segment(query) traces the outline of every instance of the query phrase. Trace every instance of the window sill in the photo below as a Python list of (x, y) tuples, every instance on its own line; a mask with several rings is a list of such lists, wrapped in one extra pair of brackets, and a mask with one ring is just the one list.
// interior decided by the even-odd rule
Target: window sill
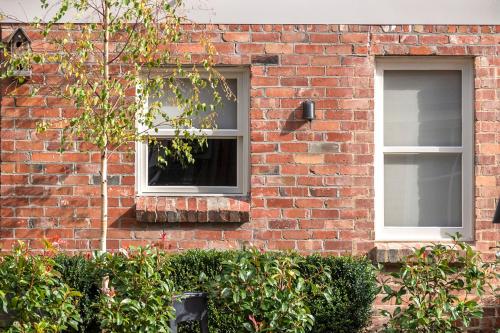
[(451, 240), (444, 240), (446, 241), (433, 242), (429, 241), (415, 242), (416, 241), (408, 242), (399, 242), (389, 241), (391, 242), (377, 241), (375, 243), (375, 247), (369, 252), (368, 256), (374, 263), (378, 263), (386, 265), (395, 265), (400, 264), (404, 262), (405, 257), (413, 253), (413, 248), (419, 248), (425, 245), (430, 245), (434, 243), (451, 244)]
[(250, 206), (248, 197), (244, 196), (238, 197), (205, 196), (199, 197), (175, 197), (147, 196), (138, 196), (136, 206), (136, 217), (139, 222), (158, 223), (244, 223), (249, 221)]
[(399, 264), (403, 262), (404, 257), (405, 257), (412, 253), (412, 248), (384, 248), (374, 247), (369, 253), (369, 257), (374, 263), (387, 264)]

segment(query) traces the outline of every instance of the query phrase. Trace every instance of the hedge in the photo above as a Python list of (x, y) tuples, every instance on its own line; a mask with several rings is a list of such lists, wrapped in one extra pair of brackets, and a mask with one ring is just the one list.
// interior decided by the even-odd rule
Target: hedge
[(100, 326), (96, 319), (96, 312), (92, 305), (98, 300), (100, 290), (101, 278), (98, 273), (93, 268), (90, 261), (81, 255), (71, 256), (61, 254), (54, 258), (58, 266), (57, 268), (62, 275), (63, 280), (72, 288), (79, 291), (82, 295), (78, 303), (78, 307), (82, 321), (79, 326), (79, 332), (100, 332)]
[[(319, 255), (305, 256), (299, 268), (300, 274), (306, 279), (310, 279), (318, 288), (329, 287), (330, 296), (329, 300), (311, 291), (305, 301), (315, 320), (312, 332), (323, 333), (348, 333), (359, 332), (369, 324), (372, 306), (377, 290), (374, 268), (367, 259), (347, 256), (335, 257), (323, 257)], [(214, 283), (223, 270), (223, 262), (236, 257), (240, 251), (192, 250), (170, 255), (164, 268), (165, 277), (171, 279), (178, 293), (186, 291), (203, 291), (214, 294)], [(93, 270), (91, 262), (82, 256), (69, 256), (62, 254), (55, 258), (66, 284), (84, 294), (78, 308), (84, 323), (80, 326), (80, 332), (100, 332), (99, 325), (96, 321), (95, 311), (91, 306), (98, 299), (100, 279), (99, 274)], [(211, 296), (209, 300), (209, 325), (211, 333), (233, 333), (242, 332), (241, 325), (235, 313), (228, 309), (222, 298)], [(194, 333), (199, 331), (197, 325), (188, 324), (179, 326), (179, 333)], [(289, 252), (266, 252), (261, 255), (280, 256), (299, 256)]]

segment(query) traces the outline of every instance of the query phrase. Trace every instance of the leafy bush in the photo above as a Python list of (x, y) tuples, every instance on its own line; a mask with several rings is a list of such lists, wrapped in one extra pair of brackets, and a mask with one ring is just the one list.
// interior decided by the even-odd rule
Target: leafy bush
[(492, 266), (482, 261), (479, 253), (473, 250), (469, 244), (460, 241), (460, 234), (453, 236), (453, 244), (435, 244), (414, 249), (413, 253), (407, 257), (399, 271), (390, 274), (388, 278), (381, 281), (385, 296), (382, 301), (395, 301), (397, 306), (393, 312), (381, 311), (389, 320), (385, 327), (385, 333), (402, 332), (462, 332), (463, 327), (468, 327), (472, 319), (482, 317), (482, 310), (476, 299), (470, 296), (482, 296), (489, 280), (493, 277)]
[[(346, 333), (359, 332), (369, 324), (372, 312), (372, 304), (378, 292), (376, 282), (376, 271), (371, 263), (365, 258), (357, 258), (346, 256), (340, 257), (314, 255), (305, 257), (305, 264), (298, 266), (304, 279), (310, 279), (310, 286), (316, 286), (319, 292), (309, 292), (310, 296), (305, 300), (315, 319), (314, 326), (312, 332), (325, 333)], [(326, 290), (329, 294), (327, 299), (322, 294)]]
[(100, 296), (101, 281), (102, 277), (98, 273), (94, 266), (94, 262), (83, 255), (68, 256), (61, 253), (54, 258), (64, 279), (64, 282), (74, 289), (79, 291), (82, 295), (77, 306), (81, 319), (81, 323), (76, 331), (82, 333), (100, 333), (100, 323), (97, 320), (95, 304), (98, 300)]
[(44, 255), (31, 255), (24, 243), (20, 242), (13, 249), (11, 254), (0, 257), (0, 305), (3, 310), (13, 320), (6, 332), (60, 332), (70, 328), (77, 329), (80, 320), (80, 316), (77, 309), (77, 303), (80, 293), (72, 289), (64, 283), (58, 270), (60, 268), (52, 257), (54, 249), (50, 247)]
[[(257, 269), (259, 278), (263, 277), (262, 263), (267, 262), (272, 268), (283, 267), (286, 258), (290, 257), (292, 269), (305, 283), (300, 287), (299, 300), (315, 319), (314, 325), (310, 331), (317, 333), (344, 333), (359, 332), (368, 324), (373, 300), (376, 293), (376, 284), (373, 266), (364, 258), (342, 257), (303, 256), (285, 252), (230, 251), (200, 250), (193, 250), (168, 255), (149, 248), (141, 260), (147, 260), (154, 269), (153, 279), (148, 278), (139, 268), (139, 259), (127, 252), (88, 260), (81, 256), (71, 257), (60, 256), (56, 259), (62, 267), (65, 282), (84, 293), (80, 309), (83, 320), (81, 332), (99, 332), (99, 322), (94, 319), (108, 318), (105, 307), (108, 303), (100, 299), (101, 277), (108, 274), (110, 278), (110, 288), (114, 287), (113, 307), (126, 298), (134, 300), (140, 299), (140, 295), (159, 294), (149, 288), (156, 288), (160, 279), (168, 284), (163, 301), (169, 313), (171, 295), (189, 291), (203, 291), (209, 293), (209, 327), (211, 333), (240, 333), (244, 331), (243, 322), (251, 323), (239, 303), (227, 307), (228, 300), (219, 294), (228, 283), (220, 276), (230, 274), (233, 269), (243, 273)], [(199, 333), (199, 325), (188, 323), (179, 326), (179, 333)], [(138, 287), (131, 287), (129, 280), (145, 284)], [(124, 324), (139, 325), (138, 319), (131, 320)], [(120, 309), (121, 317), (130, 315), (124, 309)], [(110, 326), (117, 319), (113, 316), (108, 322)], [(242, 290), (242, 286), (234, 284), (234, 290)], [(293, 283), (297, 283), (298, 278), (288, 277)], [(126, 328), (120, 328), (113, 331), (124, 332)], [(295, 289), (290, 297), (298, 295)], [(121, 272), (129, 272), (121, 278)], [(139, 314), (131, 314), (132, 318), (136, 318)], [(241, 266), (242, 261), (247, 261), (245, 265)], [(135, 263), (127, 263), (129, 259)], [(239, 277), (233, 276), (233, 281)]]
[(105, 253), (95, 256), (96, 269), (100, 271), (102, 276), (109, 280), (108, 285), (103, 287), (99, 301), (99, 309), (97, 317), (101, 324), (101, 328), (105, 331), (130, 333), (134, 332), (169, 332), (169, 320), (174, 317), (174, 310), (172, 304), (173, 283), (164, 274), (168, 272), (165, 268), (166, 254), (162, 251), (149, 247), (143, 248), (132, 248), (128, 250), (122, 250), (118, 253)]
[[(324, 257), (317, 255), (304, 257), (305, 260), (298, 265), (298, 269), (303, 279), (312, 282), (306, 284), (307, 296), (304, 301), (315, 319), (314, 325), (311, 331), (317, 333), (348, 333), (360, 332), (369, 322), (373, 301), (377, 293), (375, 270), (369, 261), (363, 258), (345, 257)], [(223, 262), (230, 259), (235, 260), (241, 251), (190, 250), (170, 256), (168, 265), (171, 270), (171, 277), (177, 292), (190, 291), (205, 291), (213, 294), (219, 288), (213, 283), (223, 270)], [(236, 312), (225, 306), (226, 300), (220, 297), (212, 296), (209, 300), (209, 322), (210, 332), (221, 333), (241, 333), (241, 319)], [(197, 326), (186, 325), (179, 327), (179, 332), (186, 333), (200, 332)], [(266, 252), (258, 255), (263, 256), (289, 255), (289, 253)], [(329, 292), (329, 299), (325, 298), (324, 292)]]
[[(217, 277), (221, 274), (223, 268), (222, 263), (234, 255), (234, 251), (198, 250), (190, 250), (177, 254), (171, 255), (167, 264), (177, 295), (183, 292), (200, 291), (213, 294), (213, 283)], [(222, 306), (223, 300), (219, 297), (209, 297), (208, 302), (209, 318), (208, 316), (210, 332), (219, 333), (239, 333), (239, 320), (232, 310)], [(197, 323), (184, 323), (178, 326), (179, 333), (198, 333), (199, 329)]]
[(217, 280), (217, 285), (221, 295), (226, 301), (224, 305), (233, 310), (241, 321), (241, 325), (247, 332), (281, 332), (300, 333), (308, 331), (313, 327), (314, 319), (305, 303), (307, 287), (307, 282), (300, 274), (299, 265), (304, 264), (304, 258), (293, 254), (289, 255), (281, 254), (262, 254), (256, 249), (237, 252), (236, 255), (223, 263), (223, 272)]

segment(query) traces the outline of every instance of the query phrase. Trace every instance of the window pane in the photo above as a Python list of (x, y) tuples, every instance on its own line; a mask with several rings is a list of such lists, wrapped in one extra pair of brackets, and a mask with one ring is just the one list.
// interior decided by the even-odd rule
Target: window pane
[(384, 178), (385, 193), (384, 204), (384, 226), (411, 227), (461, 227), (461, 154), (405, 154), (403, 155), (385, 155)]
[[(237, 186), (237, 138), (229, 139), (208, 139), (208, 146), (201, 148), (194, 148), (193, 156), (196, 161), (192, 164), (188, 164), (184, 166), (178, 160), (171, 158), (167, 158), (167, 166), (159, 165), (158, 158), (159, 148), (151, 144), (149, 145), (148, 164), (148, 182), (149, 186)], [(167, 145), (167, 139), (162, 144)]]
[[(221, 98), (221, 102), (217, 105), (216, 112), (216, 118), (215, 123), (218, 129), (237, 129), (237, 103), (234, 97), (237, 96), (237, 79), (226, 79), (227, 84), (234, 96), (229, 99), (221, 84), (218, 85), (217, 90)], [(163, 97), (162, 111), (172, 117), (178, 116), (182, 113), (175, 104), (175, 100), (172, 93), (169, 90)], [(206, 87), (200, 91), (199, 97), (201, 102), (208, 104), (206, 105), (214, 104), (212, 88)], [(180, 79), (178, 82), (179, 86), (183, 92), (183, 96), (187, 97), (192, 94), (192, 85), (188, 79)], [(195, 128), (199, 128), (202, 119), (209, 115), (210, 110), (207, 107), (207, 112), (200, 112), (199, 115), (193, 117), (193, 125)], [(150, 103), (158, 101), (158, 98), (150, 98)], [(160, 116), (158, 119), (158, 124), (164, 119)], [(159, 128), (168, 128), (171, 126), (159, 126)]]
[(384, 74), (384, 144), (390, 146), (461, 146), (461, 71), (455, 70), (386, 70)]

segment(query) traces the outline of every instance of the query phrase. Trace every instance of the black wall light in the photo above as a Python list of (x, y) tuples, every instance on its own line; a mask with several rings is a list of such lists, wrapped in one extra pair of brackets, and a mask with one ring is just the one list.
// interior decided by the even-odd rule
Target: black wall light
[(303, 102), (303, 119), (310, 121), (312, 121), (314, 118), (315, 120), (315, 103), (316, 102), (309, 100)]
[(493, 219), (493, 223), (497, 223), (500, 224), (500, 197), (497, 201), (497, 205), (494, 217)]

